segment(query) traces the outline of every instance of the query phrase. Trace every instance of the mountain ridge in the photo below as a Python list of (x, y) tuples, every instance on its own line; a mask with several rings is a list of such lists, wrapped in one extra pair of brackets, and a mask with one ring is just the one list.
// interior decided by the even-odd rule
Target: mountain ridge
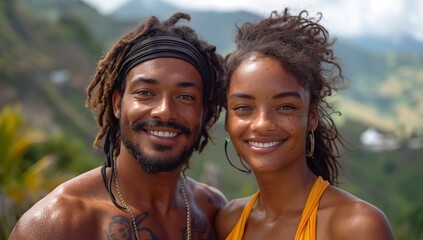
[[(4, 42), (1, 46), (13, 45), (9, 48), (3, 48), (4, 55), (1, 74), (5, 76), (2, 81), (8, 81), (17, 69), (28, 70), (35, 76), (42, 76), (46, 79), (50, 71), (61, 70), (70, 71), (72, 80), (68, 84), (72, 84), (75, 94), (82, 98), (76, 106), (81, 110), (83, 109), (84, 89), (95, 70), (95, 61), (101, 57), (102, 51), (110, 46), (118, 36), (128, 29), (135, 26), (140, 20), (119, 20), (112, 18), (113, 15), (104, 16), (94, 9), (77, 1), (63, 3), (59, 0), (21, 0), (20, 5), (25, 6), (25, 10), (21, 10), (18, 15), (12, 16), (7, 11), (8, 7), (4, 8), (4, 17), (10, 16), (8, 21), (1, 21), (11, 23), (3, 27)], [(351, 88), (340, 93), (359, 103), (373, 107), (383, 113), (383, 117), (398, 118), (400, 109), (408, 109), (412, 106), (417, 109), (422, 109), (418, 94), (413, 92), (423, 88), (423, 78), (420, 73), (420, 67), (423, 62), (423, 54), (418, 53), (370, 51), (364, 47), (340, 38), (335, 46), (335, 55), (341, 58), (344, 65), (344, 72), (350, 81)], [(246, 12), (220, 12), (188, 11), (194, 21), (187, 23), (199, 32), (202, 37), (218, 46), (218, 51), (223, 54), (230, 52), (233, 47), (233, 38), (236, 25), (246, 21), (253, 21), (261, 19), (256, 15)], [(401, 82), (397, 79), (407, 79), (407, 86), (411, 84), (409, 88), (397, 87)], [(422, 115), (423, 111), (417, 110), (411, 119), (417, 119)], [(22, 48), (35, 56), (27, 59), (28, 54), (22, 54)], [(412, 128), (422, 129), (421, 124), (413, 123)], [(25, 23), (19, 28), (10, 26), (19, 23)], [(403, 121), (395, 120), (399, 126), (407, 123)], [(43, 35), (44, 43), (36, 40)], [(149, 15), (160, 15), (155, 12), (149, 11)], [(57, 46), (58, 51), (51, 51), (53, 46)], [(156, 5), (154, 9), (161, 10), (160, 5)], [(4, 4), (11, 0), (0, 0)], [(145, 0), (135, 0), (140, 4)], [(14, 17), (18, 17), (18, 21), (12, 21)], [(56, 88), (66, 88), (67, 84)], [(28, 4), (34, 1), (38, 4)], [(14, 92), (20, 92), (18, 87)], [(161, 4), (159, 0), (154, 4)], [(60, 33), (60, 29), (67, 30)], [(10, 63), (17, 63), (14, 67)], [(121, 11), (126, 8), (122, 5)], [(72, 63), (66, 60), (72, 60), (75, 56)], [(403, 92), (397, 93), (401, 88)], [(59, 57), (67, 55), (67, 58)], [(142, 17), (140, 12), (138, 18)]]
[[(136, 21), (154, 15), (161, 19), (166, 19), (173, 13), (179, 11), (191, 14), (192, 18), (192, 26), (208, 39), (214, 39), (212, 34), (204, 34), (203, 28), (198, 28), (205, 25), (196, 22), (207, 22), (212, 29), (216, 29), (223, 28), (225, 33), (229, 32), (233, 33), (234, 27), (227, 23), (241, 23), (247, 21), (256, 21), (264, 18), (257, 14), (245, 10), (239, 11), (232, 11), (201, 10), (193, 9), (188, 6), (182, 7), (160, 0), (130, 0), (121, 5), (108, 15), (120, 21)], [(419, 41), (408, 35), (401, 33), (390, 38), (373, 35), (369, 35), (354, 37), (338, 36), (338, 38), (349, 43), (351, 45), (362, 48), (367, 51), (379, 53), (388, 51), (402, 53), (423, 53), (423, 41)], [(215, 44), (225, 52), (227, 44), (223, 44), (218, 41)], [(222, 17), (214, 19), (219, 22), (214, 24), (211, 20), (213, 15), (218, 15)], [(232, 31), (225, 30), (229, 27)], [(224, 36), (227, 37), (226, 33)]]

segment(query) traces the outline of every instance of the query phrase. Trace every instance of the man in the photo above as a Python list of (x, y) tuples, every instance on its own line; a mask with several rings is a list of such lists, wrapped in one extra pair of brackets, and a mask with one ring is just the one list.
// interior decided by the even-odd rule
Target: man
[(178, 13), (161, 23), (156, 17), (151, 17), (120, 39), (116, 43), (99, 63), (95, 74), (87, 90), (87, 106), (92, 108), (98, 122), (100, 130), (94, 142), (95, 147), (102, 148), (107, 159), (103, 167), (91, 170), (61, 185), (36, 204), (21, 217), (11, 234), (9, 239), (215, 239), (214, 219), (220, 208), (226, 203), (226, 199), (218, 190), (184, 176), (183, 172), (193, 151), (201, 151), (207, 143), (209, 136), (208, 131), (219, 116), (221, 108), (216, 92), (222, 88), (220, 58), (215, 52), (215, 47), (199, 39), (190, 27), (177, 25), (180, 19), (190, 19), (189, 15)]

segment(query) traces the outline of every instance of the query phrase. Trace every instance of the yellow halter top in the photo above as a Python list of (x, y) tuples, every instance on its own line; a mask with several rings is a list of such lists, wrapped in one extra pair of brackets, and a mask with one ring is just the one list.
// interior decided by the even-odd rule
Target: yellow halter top
[[(314, 183), (308, 198), (304, 209), (302, 213), (302, 217), (294, 239), (295, 240), (315, 240), (316, 236), (316, 226), (317, 212), (319, 204), (320, 199), (330, 182), (325, 181), (319, 176)], [(255, 202), (258, 197), (260, 192), (258, 190), (253, 196), (245, 207), (237, 223), (231, 232), (225, 240), (242, 240), (245, 231), (245, 227), (249, 216), (253, 206)]]

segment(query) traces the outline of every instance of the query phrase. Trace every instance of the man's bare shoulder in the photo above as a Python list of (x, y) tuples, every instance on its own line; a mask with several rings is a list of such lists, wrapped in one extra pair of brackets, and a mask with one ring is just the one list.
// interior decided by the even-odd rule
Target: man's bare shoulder
[(46, 196), (40, 200), (21, 216), (19, 220), (16, 224), (11, 234), (9, 239), (75, 239), (75, 234), (90, 232), (85, 229), (90, 227), (90, 222), (95, 222), (96, 215), (92, 212), (99, 208), (93, 208), (103, 197), (105, 190), (100, 190), (102, 182), (98, 180), (99, 169), (95, 169), (74, 178), (60, 185)]
[(394, 239), (391, 227), (385, 215), (381, 210), (369, 203), (347, 192), (335, 187), (330, 187), (328, 193), (322, 201), (322, 208), (328, 210), (328, 226), (327, 232), (331, 235), (330, 239), (390, 239)]
[(187, 183), (191, 191), (196, 202), (202, 202), (207, 203), (211, 206), (217, 210), (219, 210), (224, 206), (226, 205), (227, 201), (227, 200), (223, 193), (218, 189), (214, 187), (201, 182), (195, 181), (194, 179), (187, 177)]
[[(223, 208), (224, 212), (225, 212), (232, 215), (236, 215), (240, 216), (245, 207), (249, 202), (253, 196), (253, 195), (247, 197), (234, 199), (232, 200)], [(237, 218), (238, 220), (238, 217)]]

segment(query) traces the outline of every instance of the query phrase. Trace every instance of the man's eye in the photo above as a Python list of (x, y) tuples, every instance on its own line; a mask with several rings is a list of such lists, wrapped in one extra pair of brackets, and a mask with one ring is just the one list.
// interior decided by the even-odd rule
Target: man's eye
[(151, 91), (145, 90), (141, 90), (137, 92), (138, 95), (147, 96), (153, 96), (153, 93)]
[(251, 111), (251, 108), (248, 106), (237, 106), (232, 108), (234, 109), (232, 110), (244, 112), (247, 111)]

